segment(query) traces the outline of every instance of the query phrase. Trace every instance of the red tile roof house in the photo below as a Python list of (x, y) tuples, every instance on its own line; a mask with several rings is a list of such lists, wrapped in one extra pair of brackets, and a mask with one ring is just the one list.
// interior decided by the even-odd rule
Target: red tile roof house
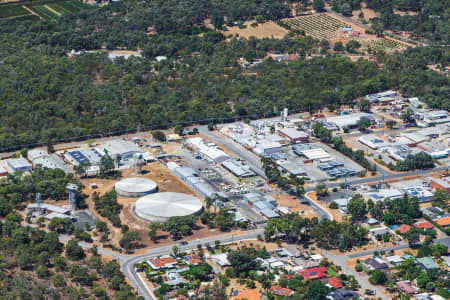
[(153, 270), (156, 270), (168, 268), (172, 268), (176, 266), (177, 264), (177, 262), (173, 257), (169, 256), (163, 256), (163, 257), (152, 259), (147, 261), (147, 262)]
[(342, 288), (343, 286), (340, 281), (337, 277), (328, 277), (330, 278), (325, 278), (320, 280), (326, 285), (332, 288)]
[(279, 296), (290, 297), (294, 292), (293, 290), (286, 288), (281, 287), (281, 286), (276, 285), (271, 287), (270, 292), (273, 294), (271, 295)]
[(416, 228), (423, 229), (433, 229), (433, 225), (430, 222), (426, 221), (419, 221), (421, 222), (417, 222), (412, 225), (416, 227)]
[(404, 234), (408, 232), (411, 228), (411, 226), (404, 224), (403, 224), (399, 226), (399, 230), (400, 234)]
[(327, 277), (326, 271), (327, 271), (325, 267), (316, 267), (314, 268), (310, 268), (303, 270), (301, 270), (297, 273), (307, 279), (318, 279), (322, 278)]
[(401, 281), (396, 283), (397, 287), (402, 291), (409, 294), (414, 294), (418, 293), (418, 292), (417, 288), (413, 287), (410, 283), (409, 281)]
[(188, 255), (183, 257), (184, 261), (189, 265), (197, 265), (201, 263), (202, 263), (202, 261), (200, 257), (196, 255)]

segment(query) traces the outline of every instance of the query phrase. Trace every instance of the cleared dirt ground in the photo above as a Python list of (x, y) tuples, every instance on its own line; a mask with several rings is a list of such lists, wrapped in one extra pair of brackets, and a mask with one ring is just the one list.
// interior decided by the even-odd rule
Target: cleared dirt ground
[(251, 24), (256, 22), (254, 21), (248, 21), (243, 24), (247, 27), (241, 30), (238, 26), (227, 27), (227, 31), (222, 31), (223, 34), (228, 37), (235, 36), (237, 34), (241, 37), (248, 39), (249, 37), (253, 36), (257, 38), (269, 38), (282, 39), (290, 31), (278, 25), (274, 22), (270, 21), (260, 24), (256, 27), (252, 27)]

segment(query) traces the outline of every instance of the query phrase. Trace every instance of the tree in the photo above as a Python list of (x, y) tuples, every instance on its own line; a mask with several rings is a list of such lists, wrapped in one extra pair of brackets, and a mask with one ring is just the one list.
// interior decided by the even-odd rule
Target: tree
[(77, 241), (73, 239), (72, 239), (68, 241), (66, 248), (66, 257), (70, 259), (71, 260), (79, 260), (85, 257), (85, 255), (84, 251), (81, 246), (79, 246)]
[(156, 130), (158, 131), (153, 131), (152, 133), (152, 137), (158, 141), (162, 142), (166, 141), (166, 136), (162, 131)]
[(357, 122), (357, 126), (359, 130), (364, 131), (371, 125), (371, 121), (370, 119), (365, 117), (361, 117)]
[(177, 124), (174, 128), (174, 132), (179, 135), (182, 136), (184, 133), (184, 126), (181, 124)]
[(213, 131), (214, 129), (214, 124), (212, 123), (208, 123), (207, 127), (209, 131)]
[(115, 168), (114, 160), (110, 157), (108, 153), (105, 153), (105, 155), (101, 157), (99, 165), (100, 173), (102, 175), (106, 175), (112, 172)]
[(375, 270), (369, 278), (369, 282), (376, 285), (385, 283), (387, 280), (387, 275), (381, 271), (379, 270)]
[(357, 53), (361, 46), (361, 45), (358, 41), (354, 40), (350, 40), (346, 45), (346, 48), (348, 52), (353, 53)]
[(138, 244), (136, 243), (140, 240), (139, 233), (137, 232), (132, 231), (128, 231), (126, 232), (125, 232), (119, 242), (119, 245), (128, 252), (129, 251), (136, 248)]
[(318, 197), (318, 198), (327, 196), (328, 194), (328, 190), (325, 184), (323, 183), (318, 183), (315, 188), (316, 194)]
[(436, 190), (433, 196), (432, 206), (433, 205), (434, 206), (443, 208), (449, 203), (450, 199), (450, 191), (448, 191), (444, 189), (439, 189), (441, 190)]
[(234, 269), (236, 274), (239, 274), (243, 273), (248, 274), (249, 271), (255, 268), (256, 264), (255, 259), (256, 258), (251, 255), (244, 249), (242, 249), (238, 251), (232, 251), (228, 253), (228, 259), (232, 268)]
[(354, 196), (350, 199), (350, 200), (347, 207), (348, 208), (348, 212), (352, 215), (352, 219), (355, 220), (360, 220), (364, 218), (364, 217), (367, 213), (367, 207), (362, 195), (358, 194)]
[(407, 123), (413, 120), (412, 117), (414, 114), (413, 110), (410, 108), (409, 108), (402, 114), (402, 118), (403, 122)]
[(175, 244), (172, 248), (172, 252), (175, 257), (177, 257), (179, 250), (179, 249)]
[(408, 241), (409, 244), (413, 244), (419, 241), (420, 235), (420, 231), (414, 227), (410, 227), (412, 228), (407, 232), (406, 232), (404, 236)]
[(371, 103), (370, 102), (367, 98), (363, 97), (358, 102), (358, 106), (361, 111), (366, 112), (370, 112), (371, 107)]
[(329, 204), (329, 208), (332, 209), (338, 209), (339, 208), (338, 204), (334, 201), (333, 201)]
[(431, 280), (427, 274), (422, 272), (422, 273), (419, 274), (416, 279), (417, 281), (417, 285), (421, 288), (425, 288), (427, 285)]
[(324, 1), (322, 0), (313, 0), (313, 1), (312, 5), (314, 9), (316, 12), (320, 12), (324, 11)]
[(344, 46), (342, 42), (338, 41), (339, 42), (336, 42), (333, 48), (334, 51), (339, 51), (337, 52), (343, 51), (345, 50)]
[(394, 128), (397, 124), (397, 122), (393, 120), (390, 119), (385, 122), (386, 126), (387, 127), (391, 129)]

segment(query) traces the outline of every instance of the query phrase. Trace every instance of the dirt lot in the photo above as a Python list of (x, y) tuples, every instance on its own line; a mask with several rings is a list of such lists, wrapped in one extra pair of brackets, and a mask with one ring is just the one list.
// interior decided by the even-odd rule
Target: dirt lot
[(228, 37), (233, 36), (237, 34), (241, 37), (248, 39), (249, 37), (254, 36), (257, 38), (269, 38), (282, 39), (289, 31), (273, 22), (274, 21), (270, 21), (260, 24), (256, 27), (252, 27), (251, 24), (256, 22), (254, 21), (248, 21), (243, 24), (247, 27), (241, 30), (238, 26), (227, 27), (228, 31), (222, 31), (223, 34)]
[(334, 220), (338, 222), (342, 222), (344, 220), (344, 216), (336, 209), (331, 209), (325, 204), (318, 200), (317, 199), (316, 192), (311, 192), (307, 193), (307, 196), (313, 200), (319, 205), (326, 210), (332, 215)]
[(362, 4), (361, 2), (361, 10), (353, 11), (353, 14), (352, 19), (359, 21), (359, 17), (358, 17), (361, 11), (364, 15), (364, 20), (368, 21), (373, 18), (377, 18), (379, 15), (378, 13), (371, 9), (367, 8), (367, 4), (363, 2)]
[(274, 195), (274, 197), (277, 201), (279, 206), (282, 206), (289, 207), (291, 212), (298, 213), (303, 217), (308, 218), (318, 217), (317, 216), (317, 214), (308, 206), (301, 203), (298, 199), (283, 192), (279, 193), (281, 194)]

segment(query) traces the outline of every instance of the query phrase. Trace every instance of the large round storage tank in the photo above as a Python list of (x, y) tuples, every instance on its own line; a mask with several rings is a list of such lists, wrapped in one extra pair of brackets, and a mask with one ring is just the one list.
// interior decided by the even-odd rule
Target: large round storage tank
[(136, 215), (145, 220), (149, 221), (166, 222), (170, 217), (196, 214), (202, 211), (202, 204), (199, 199), (192, 195), (180, 193), (168, 192), (164, 192), (143, 196), (136, 201), (134, 209)]
[(115, 186), (115, 190), (118, 195), (126, 197), (141, 197), (148, 194), (155, 193), (158, 188), (156, 183), (152, 180), (145, 178), (127, 178), (116, 182)]

